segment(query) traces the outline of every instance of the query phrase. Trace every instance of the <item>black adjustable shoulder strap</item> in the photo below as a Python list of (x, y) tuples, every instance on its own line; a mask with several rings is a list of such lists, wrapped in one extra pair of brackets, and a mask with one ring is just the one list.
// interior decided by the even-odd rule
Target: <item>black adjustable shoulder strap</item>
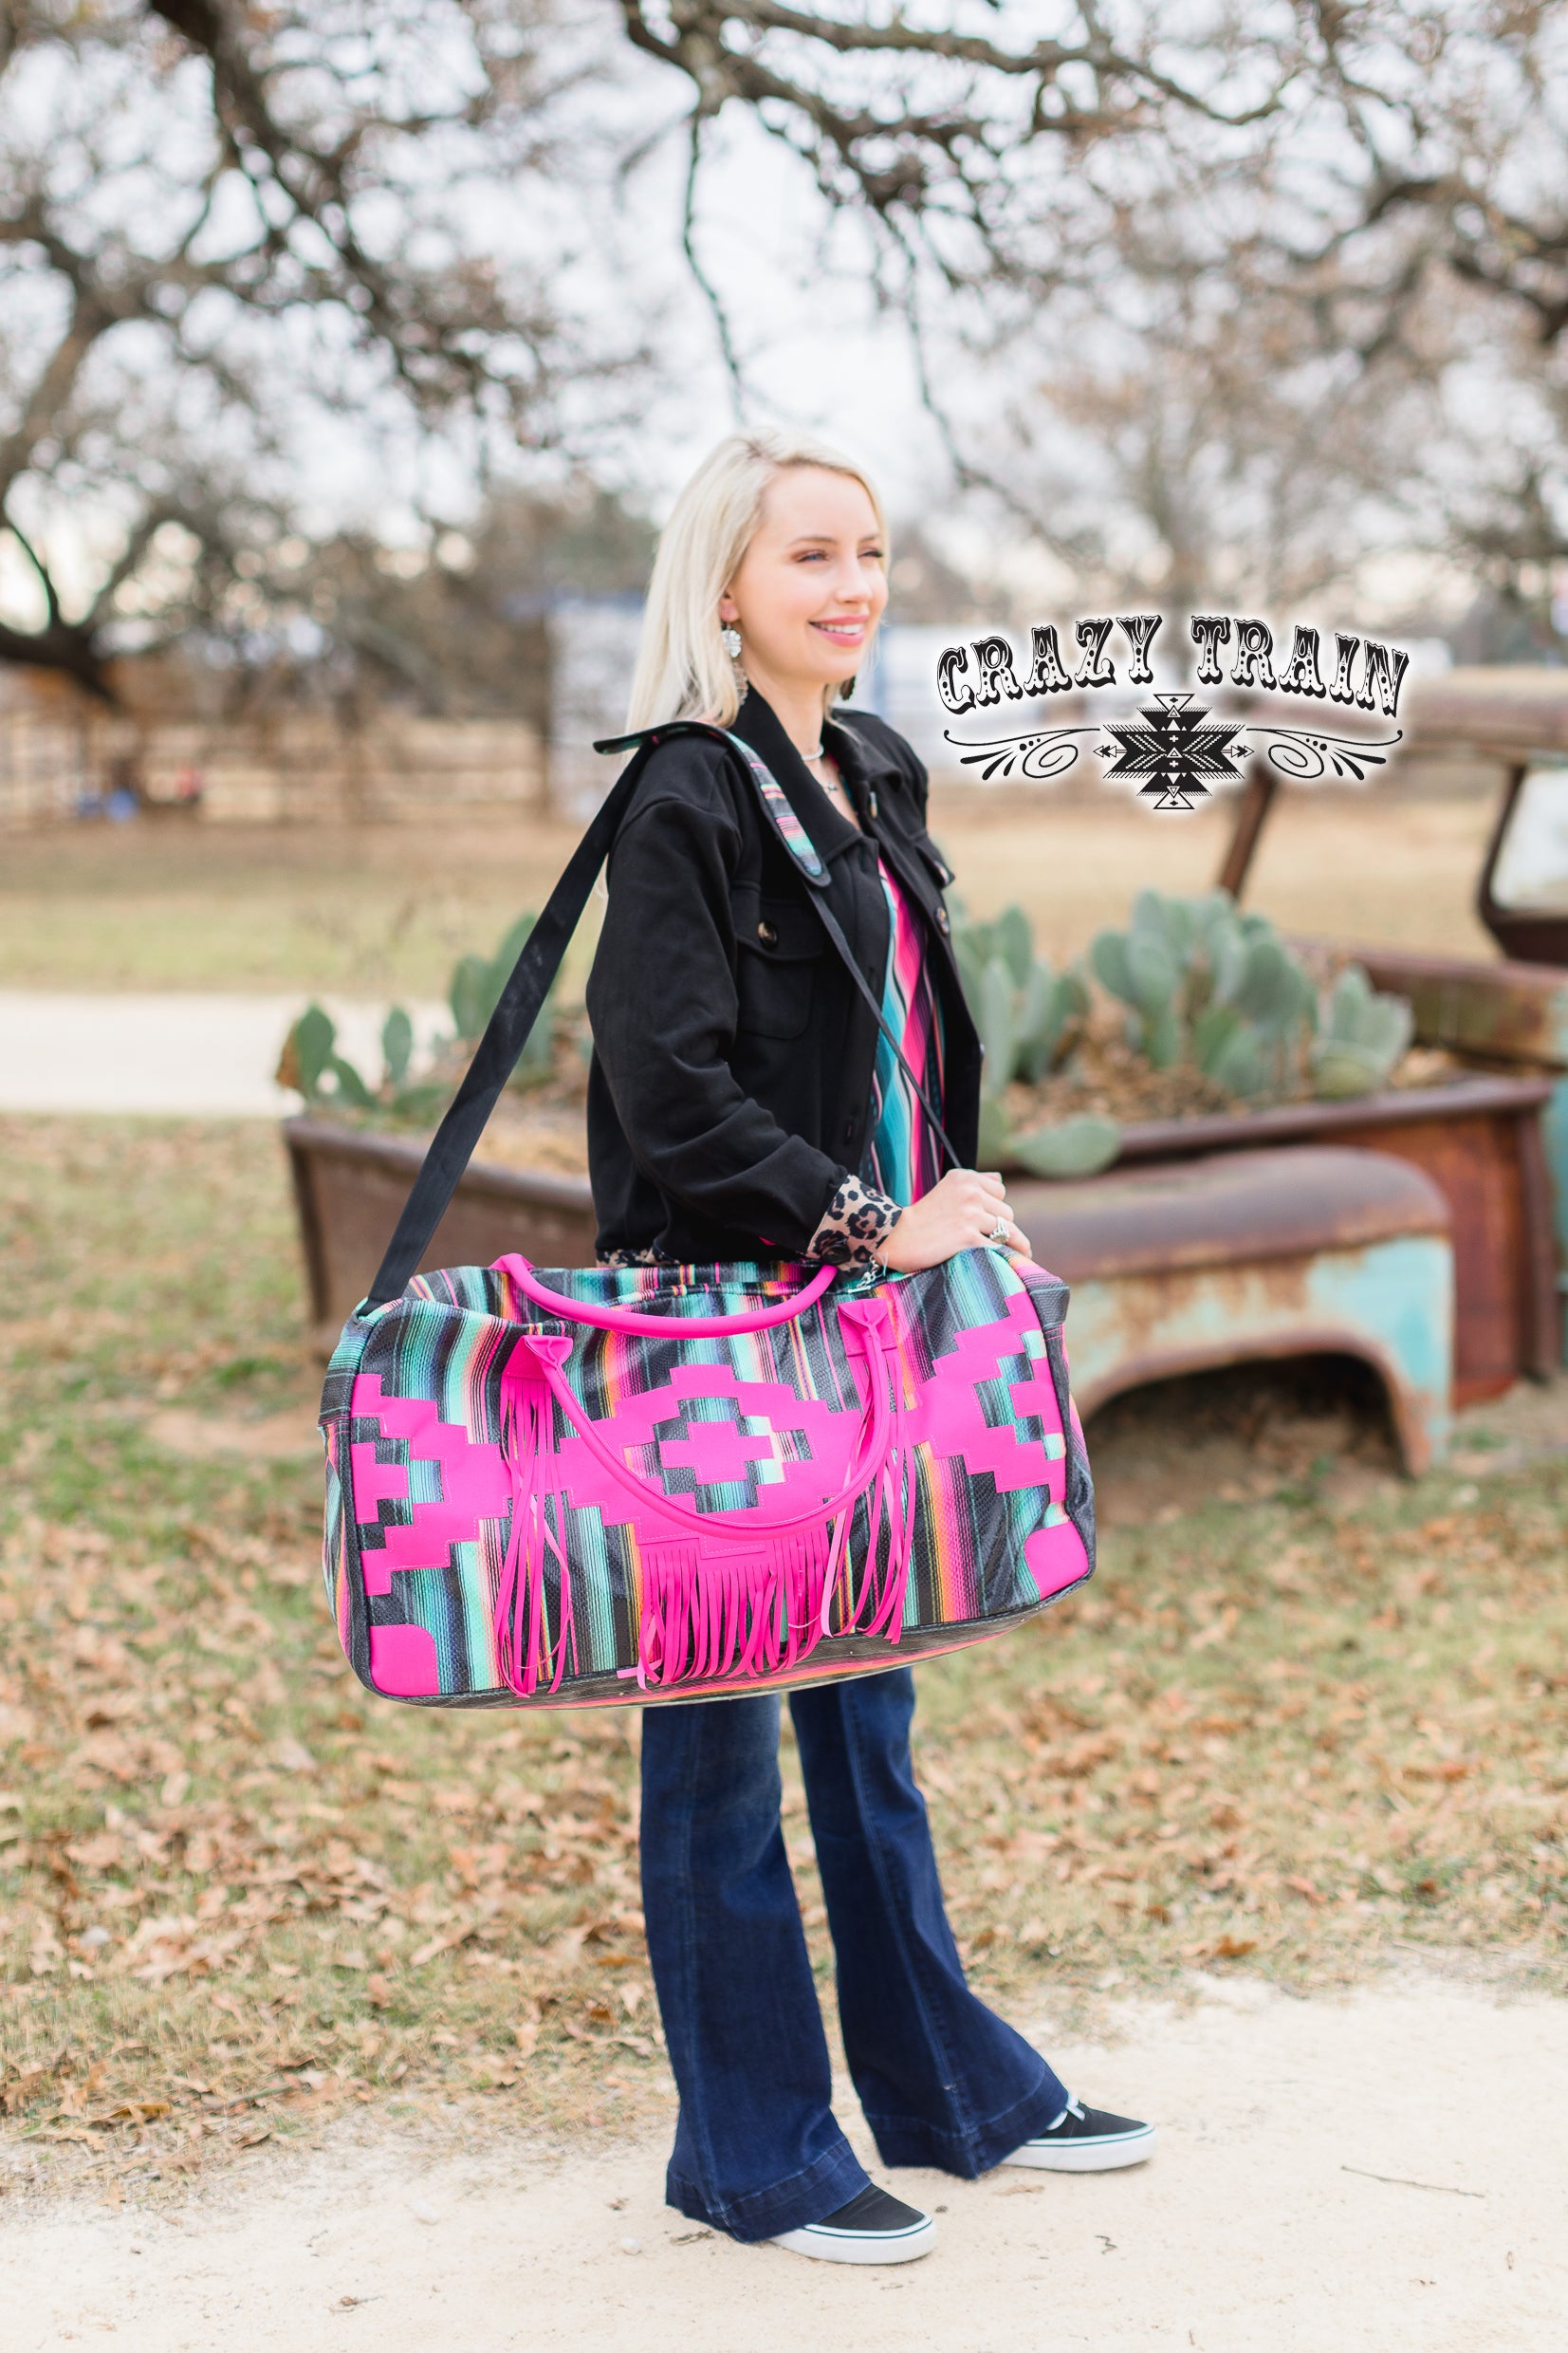
[(419, 1266), (504, 1088), (523, 1052), (600, 870), (636, 793), (652, 745), (650, 740), (619, 777), (586, 829), (525, 944), (456, 1094), (435, 1132), (365, 1303), (373, 1308), (399, 1296)]
[(635, 750), (635, 755), (590, 823), (519, 955), (457, 1093), (436, 1130), (365, 1302), (372, 1309), (398, 1297), (415, 1273), (534, 1027), (596, 880), (636, 795), (648, 756), (657, 743), (685, 733), (710, 736), (742, 758), (777, 836), (810, 887), (808, 896), (825, 930), (918, 1096), (951, 1166), (961, 1165), (930, 1101), (895, 1038), (826, 900), (827, 868), (775, 778), (744, 739), (707, 721), (682, 720), (595, 743), (598, 752)]

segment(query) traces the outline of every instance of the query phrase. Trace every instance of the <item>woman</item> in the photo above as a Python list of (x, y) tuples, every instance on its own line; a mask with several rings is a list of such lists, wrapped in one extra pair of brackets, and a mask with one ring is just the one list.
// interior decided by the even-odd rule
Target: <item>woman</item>
[[(712, 739), (689, 736), (657, 747), (610, 859), (608, 909), (587, 994), (595, 1042), (587, 1121), (600, 1260), (701, 1262), (783, 1257), (917, 1271), (987, 1241), (1027, 1253), (998, 1175), (941, 1169), (931, 1120), (823, 931), (737, 759)], [(733, 727), (770, 769), (830, 871), (829, 901), (924, 1092), (963, 1158), (976, 1148), (980, 1047), (960, 990), (940, 891), (949, 872), (925, 829), (926, 773), (909, 747), (877, 718), (833, 713), (865, 659), (887, 597), (883, 517), (861, 472), (816, 444), (746, 435), (722, 443), (685, 489), (660, 543), (631, 702), (630, 727), (692, 714)], [(908, 2261), (935, 2243), (932, 2219), (872, 2185), (830, 2111), (830, 2064), (780, 1824), (779, 1697), (762, 1695), (649, 1708), (642, 1738), (642, 1878), (649, 1949), (680, 2106), (666, 2196), (681, 2213), (748, 2241), (770, 2238), (802, 2253), (852, 2263)], [(843, 2041), (855, 2086), (885, 2163), (937, 2166), (968, 2178), (999, 2162), (1091, 2171), (1139, 2161), (1153, 2150), (1151, 2127), (1080, 2107), (1036, 2052), (968, 1991), (945, 1915), (927, 1820), (910, 1764), (913, 1674), (898, 1669), (792, 1694), (790, 1702), (835, 1949)]]

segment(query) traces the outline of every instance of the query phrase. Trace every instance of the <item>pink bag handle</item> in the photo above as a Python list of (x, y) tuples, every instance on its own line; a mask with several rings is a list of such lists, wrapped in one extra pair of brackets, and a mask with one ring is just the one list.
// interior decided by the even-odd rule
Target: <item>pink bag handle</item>
[(590, 1305), (551, 1290), (538, 1279), (528, 1260), (514, 1251), (492, 1262), (491, 1270), (504, 1271), (530, 1300), (555, 1317), (625, 1334), (664, 1338), (709, 1337), (746, 1334), (792, 1321), (817, 1303), (833, 1284), (836, 1269), (825, 1264), (794, 1297), (735, 1315), (689, 1317), (667, 1313), (655, 1314), (610, 1306)]

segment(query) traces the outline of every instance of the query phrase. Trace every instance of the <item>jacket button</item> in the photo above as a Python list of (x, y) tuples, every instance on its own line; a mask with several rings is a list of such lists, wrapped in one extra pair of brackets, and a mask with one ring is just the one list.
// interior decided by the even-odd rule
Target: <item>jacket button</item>
[(935, 914), (935, 919), (938, 927), (944, 934), (948, 934), (950, 930), (950, 920), (945, 907), (939, 905)]
[(757, 923), (757, 936), (764, 946), (771, 948), (778, 944), (778, 936), (776, 928), (769, 922), (765, 919)]

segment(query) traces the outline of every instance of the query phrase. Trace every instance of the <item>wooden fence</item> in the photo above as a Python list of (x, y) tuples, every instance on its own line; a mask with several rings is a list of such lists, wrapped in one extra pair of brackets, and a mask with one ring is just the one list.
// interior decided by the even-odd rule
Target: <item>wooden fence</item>
[(14, 673), (0, 678), (0, 826), (16, 827), (60, 820), (101, 804), (115, 789), (126, 787), (151, 806), (190, 805), (205, 823), (394, 822), (499, 806), (544, 807), (546, 794), (545, 762), (539, 732), (522, 720), (442, 720), (385, 712), (357, 729), (325, 714), (294, 713), (242, 723), (139, 719), (99, 709), (49, 679), (39, 683)]

